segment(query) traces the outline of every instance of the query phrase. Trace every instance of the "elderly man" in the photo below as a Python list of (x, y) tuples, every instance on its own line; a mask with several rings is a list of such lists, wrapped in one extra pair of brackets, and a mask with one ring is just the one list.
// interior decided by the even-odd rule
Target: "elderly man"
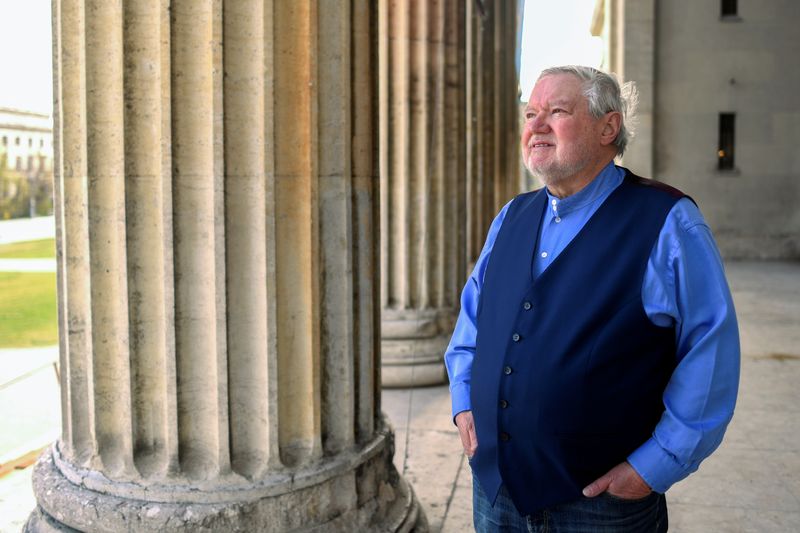
[(525, 166), (547, 186), (518, 196), (503, 208), (491, 225), (484, 248), (463, 291), (461, 312), (445, 357), (450, 380), (453, 414), (473, 471), (473, 509), (476, 531), (629, 532), (667, 530), (666, 489), (692, 472), (719, 444), (734, 409), (739, 377), (739, 347), (737, 323), (721, 260), (709, 229), (693, 201), (675, 188), (640, 177), (613, 163), (629, 142), (633, 90), (622, 91), (615, 78), (594, 68), (568, 66), (543, 71), (529, 99), (521, 142)]

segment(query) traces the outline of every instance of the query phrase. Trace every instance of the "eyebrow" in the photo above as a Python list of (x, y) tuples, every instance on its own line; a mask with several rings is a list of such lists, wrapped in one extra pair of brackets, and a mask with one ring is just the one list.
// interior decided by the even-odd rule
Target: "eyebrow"
[(549, 103), (550, 107), (557, 106), (568, 107), (574, 105), (574, 104), (573, 100), (569, 99), (557, 99), (550, 102)]
[[(560, 106), (561, 107), (571, 107), (574, 105), (574, 101), (570, 99), (560, 98), (555, 100), (545, 103), (545, 106), (554, 107)], [(525, 112), (532, 111), (536, 110), (529, 104), (525, 107)]]

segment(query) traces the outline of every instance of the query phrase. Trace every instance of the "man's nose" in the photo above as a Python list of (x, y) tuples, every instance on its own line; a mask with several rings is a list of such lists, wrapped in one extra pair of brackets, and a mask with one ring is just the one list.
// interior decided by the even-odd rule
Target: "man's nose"
[(533, 132), (541, 133), (549, 131), (549, 126), (544, 118), (541, 113), (534, 117), (531, 123), (531, 127)]

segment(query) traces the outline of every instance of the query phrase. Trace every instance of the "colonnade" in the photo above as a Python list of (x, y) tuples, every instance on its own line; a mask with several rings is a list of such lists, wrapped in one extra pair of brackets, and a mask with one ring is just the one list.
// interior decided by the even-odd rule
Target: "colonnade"
[[(210, 0), (54, 1), (56, 210), (63, 435), (36, 464), (33, 483), (38, 504), (25, 531), (281, 531), (285, 530), (424, 531), (427, 523), (412, 490), (392, 465), (393, 434), (380, 411), (381, 343), (385, 353), (383, 372), (395, 385), (442, 381), (441, 351), (458, 305), (458, 292), (489, 222), (514, 185), (516, 107), (504, 104), (514, 66), (505, 2), (425, 2)], [(411, 354), (394, 348), (412, 342)]]
[(382, 0), (379, 36), (381, 223), (382, 382), (384, 386), (405, 387), (445, 383), (446, 377), (442, 359), (459, 307), (460, 292), (472, 265), (479, 255), (488, 226), (500, 207), (518, 191), (518, 93), (515, 60), (517, 12), (516, 2), (443, 0), (427, 2)]

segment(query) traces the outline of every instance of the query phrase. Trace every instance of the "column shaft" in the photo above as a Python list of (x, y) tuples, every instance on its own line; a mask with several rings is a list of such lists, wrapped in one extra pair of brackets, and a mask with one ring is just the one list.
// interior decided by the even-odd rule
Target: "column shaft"
[(175, 383), (168, 377), (175, 375), (175, 351), (174, 330), (167, 325), (173, 321), (172, 275), (170, 266), (171, 243), (167, 239), (171, 232), (171, 196), (170, 179), (165, 179), (164, 167), (167, 156), (162, 148), (162, 138), (169, 135), (169, 115), (162, 104), (162, 94), (167, 81), (164, 76), (162, 39), (168, 39), (163, 30), (161, 0), (125, 3), (124, 46), (125, 90), (126, 112), (124, 116), (127, 132), (125, 136), (125, 212), (127, 223), (127, 258), (132, 397), (132, 420), (134, 459), (137, 469), (146, 475), (166, 471), (176, 465), (178, 458)]
[(352, 126), (352, 182), (353, 272), (353, 279), (360, 280), (354, 287), (353, 325), (354, 329), (355, 374), (356, 438), (358, 442), (366, 442), (374, 432), (380, 411), (379, 367), (375, 354), (380, 354), (380, 289), (377, 276), (380, 266), (380, 248), (373, 245), (379, 238), (377, 230), (380, 226), (378, 188), (378, 144), (376, 134), (378, 130), (377, 110), (373, 102), (378, 89), (376, 75), (378, 71), (377, 50), (373, 43), (378, 34), (374, 28), (376, 15), (372, 0), (355, 0), (352, 7), (355, 13), (372, 13), (368, 16), (355, 16), (351, 18), (352, 50), (351, 69), (352, 75), (351, 98), (353, 107)]
[(87, 164), (91, 171), (88, 185), (90, 261), (91, 314), (103, 320), (93, 320), (92, 335), (96, 429), (96, 443), (104, 468), (115, 474), (130, 470), (132, 457), (130, 403), (130, 374), (128, 360), (128, 329), (124, 168), (122, 25), (122, 4), (97, 0), (86, 3), (86, 84), (95, 90), (87, 91)]
[(275, 132), (275, 170), (276, 216), (280, 222), (276, 227), (278, 323), (292, 326), (278, 329), (278, 348), (280, 440), (282, 461), (297, 465), (320, 456), (319, 321), (320, 296), (318, 264), (311, 255), (319, 250), (318, 217), (318, 183), (315, 179), (318, 170), (316, 129), (317, 125), (316, 44), (316, 4), (308, 2), (279, 2), (275, 2), (275, 121), (283, 127)]
[(352, 198), (352, 125), (348, 119), (352, 98), (350, 82), (341, 75), (351, 70), (350, 57), (336, 53), (351, 41), (350, 15), (331, 2), (319, 4), (319, 17), (329, 22), (320, 26), (317, 46), (318, 84), (342, 98), (318, 100), (319, 188), (321, 291), (321, 367), (322, 371), (321, 432), (323, 436), (323, 446), (326, 453), (338, 453), (353, 445), (355, 437), (355, 402), (341, 400), (354, 396), (356, 358), (349, 357), (354, 353), (354, 336), (337, 334), (354, 330), (353, 270), (353, 251), (350, 247), (330, 245), (353, 241)]
[(225, 122), (226, 274), (229, 301), (236, 304), (228, 307), (228, 346), (232, 467), (236, 472), (254, 478), (269, 464), (271, 438), (277, 421), (271, 416), (269, 404), (275, 400), (262, 392), (270, 390), (270, 360), (275, 353), (273, 316), (268, 313), (268, 287), (274, 288), (274, 279), (267, 280), (267, 245), (268, 241), (266, 220), (265, 99), (262, 73), (264, 66), (264, 6), (262, 1), (252, 0), (235, 3), (230, 1), (224, 5), (225, 42), (224, 67), (227, 75), (224, 84)]
[(211, 477), (219, 472), (218, 384), (221, 379), (216, 359), (217, 327), (215, 248), (214, 126), (214, 100), (212, 32), (213, 24), (213, 2), (209, 0), (180, 0), (172, 3), (172, 81), (174, 230), (175, 234), (175, 320), (178, 385), (178, 433), (180, 441), (181, 468), (190, 476), (200, 479)]
[(33, 482), (38, 504), (25, 531), (265, 531), (270, 530), (423, 531), (427, 525), (411, 490), (392, 465), (393, 436), (380, 413), (378, 379), (377, 198), (375, 8), (368, 0), (265, 2), (250, 0), (144, 0), (140, 2), (56, 0), (56, 38), (58, 243), (64, 434), (37, 464)]
[(382, 381), (384, 386), (408, 386), (441, 383), (445, 378), (442, 357), (458, 306), (457, 280), (464, 280), (464, 243), (458, 217), (464, 202), (463, 176), (465, 171), (463, 94), (464, 84), (459, 52), (464, 46), (464, 7), (456, 0), (439, 0), (432, 2), (391, 2), (381, 1), (380, 49), (383, 72), (381, 79), (381, 191), (382, 269)]
[(56, 144), (61, 154), (59, 189), (62, 195), (62, 231), (59, 236), (61, 262), (59, 270), (64, 273), (60, 304), (62, 328), (60, 336), (63, 340), (62, 373), (65, 377), (62, 396), (63, 428), (63, 444), (78, 462), (85, 463), (95, 456), (94, 439), (94, 392), (91, 356), (92, 351), (90, 269), (86, 259), (89, 255), (88, 172), (87, 167), (86, 122), (85, 30), (82, 1), (78, 0), (67, 0), (58, 4), (60, 17), (57, 27), (60, 50), (70, 50), (68, 54), (60, 53), (59, 72), (60, 107), (58, 111), (61, 137)]
[(489, 227), (495, 215), (520, 190), (518, 102), (518, 82), (515, 64), (515, 57), (517, 18), (516, 3), (493, 0), (480, 4), (467, 3), (467, 71), (466, 75), (467, 137), (466, 205), (467, 229), (467, 269), (471, 270), (480, 253)]

